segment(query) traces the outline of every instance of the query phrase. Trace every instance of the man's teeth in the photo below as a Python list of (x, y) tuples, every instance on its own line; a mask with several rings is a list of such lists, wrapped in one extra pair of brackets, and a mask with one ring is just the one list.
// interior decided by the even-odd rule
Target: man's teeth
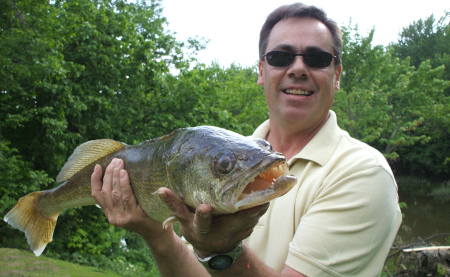
[(301, 95), (308, 96), (312, 94), (312, 92), (305, 91), (296, 89), (290, 89), (283, 91), (288, 94)]

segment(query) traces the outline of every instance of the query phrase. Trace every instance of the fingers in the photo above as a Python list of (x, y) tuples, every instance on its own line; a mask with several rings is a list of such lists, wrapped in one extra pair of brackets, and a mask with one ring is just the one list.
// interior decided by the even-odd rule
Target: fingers
[(212, 212), (212, 207), (208, 205), (204, 204), (201, 204), (197, 209), (195, 213), (193, 225), (194, 229), (200, 234), (207, 234), (211, 232), (212, 227), (213, 223)]
[(130, 186), (129, 176), (126, 170), (121, 169), (119, 179), (120, 177), (120, 189), (122, 194), (122, 198), (124, 207), (125, 210), (129, 210), (130, 211), (135, 209), (137, 205), (137, 202), (132, 189), (131, 184)]
[(95, 164), (94, 170), (91, 176), (91, 193), (93, 198), (100, 204), (99, 201), (100, 200), (102, 199), (101, 194), (102, 186), (102, 182), (101, 178), (102, 176), (102, 170), (101, 166), (97, 164), (96, 166)]
[(251, 218), (255, 218), (259, 219), (260, 217), (266, 213), (270, 205), (270, 202), (267, 202), (267, 203), (247, 209), (239, 211), (238, 213), (245, 215)]
[[(96, 165), (94, 168), (94, 172), (91, 176), (91, 191), (93, 197), (102, 208), (108, 209), (114, 207), (118, 207), (119, 210), (124, 208), (122, 200), (122, 186), (126, 188), (126, 193), (129, 200), (131, 198), (130, 193), (131, 188), (129, 182), (128, 174), (126, 172), (122, 173), (124, 165), (123, 161), (119, 159), (114, 158), (111, 162), (106, 168), (105, 173), (102, 181), (102, 169), (100, 165)], [(123, 178), (123, 184), (121, 184), (121, 173)]]
[(205, 255), (214, 252), (226, 252), (235, 247), (238, 242), (246, 238), (252, 233), (254, 226), (258, 223), (259, 219), (269, 208), (269, 203), (248, 209), (240, 211), (236, 213), (217, 216), (213, 216), (212, 207), (208, 205), (204, 204), (199, 205), (195, 211), (182, 202), (182, 200), (176, 196), (174, 192), (166, 188), (160, 188), (157, 192), (161, 198), (169, 208), (180, 223), (180, 230), (182, 234), (193, 246), (198, 251)]
[(111, 194), (113, 185), (112, 186), (113, 176), (113, 172), (116, 160), (117, 159), (113, 159), (110, 164), (106, 167), (105, 172), (103, 178), (101, 193), (101, 197), (102, 199), (103, 205), (99, 205), (103, 208), (106, 207), (106, 208), (111, 207), (113, 207)]
[(185, 223), (187, 224), (193, 221), (193, 215), (188, 206), (183, 202), (169, 189), (162, 187), (164, 188), (159, 188), (157, 192), (161, 198), (170, 209), (179, 222), (183, 224)]
[(115, 160), (113, 159), (112, 165), (114, 162), (114, 166), (112, 174), (112, 185), (111, 198), (113, 206), (117, 208), (119, 211), (124, 209), (124, 207), (122, 199), (122, 193), (120, 179), (120, 171), (123, 170), (124, 165), (123, 161), (119, 159)]
[(163, 229), (161, 223), (149, 217), (138, 204), (133, 192), (130, 182), (130, 178), (126, 170), (124, 170), (124, 161), (115, 158), (111, 162), (105, 169), (105, 173), (102, 181), (102, 168), (98, 165), (95, 166), (93, 174), (91, 176), (91, 185), (92, 195), (97, 202), (102, 208), (110, 224), (124, 228), (137, 233), (144, 237), (154, 238), (163, 235)]
[(235, 218), (238, 222), (235, 224), (240, 225), (248, 231), (248, 235), (247, 236), (251, 234), (255, 225), (258, 223), (259, 219), (266, 213), (269, 207), (270, 203), (268, 201), (267, 203), (254, 207), (244, 210), (238, 212), (236, 217)]

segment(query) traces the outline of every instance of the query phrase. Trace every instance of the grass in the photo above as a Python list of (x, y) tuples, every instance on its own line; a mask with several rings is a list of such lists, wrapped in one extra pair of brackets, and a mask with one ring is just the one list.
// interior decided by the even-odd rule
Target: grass
[(53, 259), (42, 256), (37, 257), (32, 253), (28, 251), (8, 248), (0, 248), (0, 277), (18, 276), (25, 277), (31, 276), (36, 277), (42, 276), (43, 277), (87, 277), (85, 276), (94, 277), (121, 277), (118, 274), (113, 272), (100, 270), (96, 268), (92, 267), (83, 266), (63, 261)]

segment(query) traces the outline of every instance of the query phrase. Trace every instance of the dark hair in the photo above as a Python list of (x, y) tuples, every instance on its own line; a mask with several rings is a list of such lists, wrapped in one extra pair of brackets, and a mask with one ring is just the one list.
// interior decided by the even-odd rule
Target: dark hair
[(341, 64), (342, 52), (342, 36), (340, 28), (334, 20), (328, 18), (325, 12), (321, 9), (314, 6), (309, 6), (302, 3), (293, 3), (295, 4), (281, 6), (269, 14), (260, 32), (259, 49), (259, 54), (261, 58), (265, 53), (270, 33), (273, 28), (279, 21), (287, 19), (291, 17), (310, 17), (320, 21), (330, 30), (333, 40), (333, 48), (337, 57), (337, 65)]

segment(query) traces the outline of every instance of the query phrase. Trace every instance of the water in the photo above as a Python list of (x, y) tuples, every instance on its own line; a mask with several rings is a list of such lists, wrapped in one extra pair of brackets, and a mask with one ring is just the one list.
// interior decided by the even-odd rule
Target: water
[(405, 242), (418, 237), (423, 239), (428, 238), (439, 233), (448, 233), (445, 235), (438, 236), (426, 242), (431, 243), (433, 242), (441, 244), (448, 245), (447, 237), (450, 237), (450, 197), (417, 196), (417, 195), (399, 192), (399, 201), (407, 203), (407, 208), (402, 210), (402, 212), (405, 216), (398, 234)]

